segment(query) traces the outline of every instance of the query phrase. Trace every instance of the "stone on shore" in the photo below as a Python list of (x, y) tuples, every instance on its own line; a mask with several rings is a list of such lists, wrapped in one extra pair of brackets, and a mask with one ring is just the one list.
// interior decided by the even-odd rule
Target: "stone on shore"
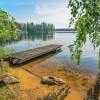
[(41, 83), (44, 84), (53, 85), (57, 85), (66, 84), (66, 82), (59, 78), (52, 76), (48, 76), (50, 77), (44, 77), (41, 79)]
[(8, 76), (4, 78), (3, 77), (3, 81), (5, 84), (9, 84), (20, 83), (20, 80), (12, 76)]

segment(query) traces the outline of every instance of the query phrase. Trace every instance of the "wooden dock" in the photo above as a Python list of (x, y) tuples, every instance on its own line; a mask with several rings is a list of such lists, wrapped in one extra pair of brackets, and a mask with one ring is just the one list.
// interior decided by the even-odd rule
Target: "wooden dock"
[(49, 53), (53, 51), (57, 51), (60, 50), (62, 45), (58, 45), (52, 44), (50, 45), (49, 45), (37, 48), (28, 50), (21, 52), (16, 53), (11, 55), (10, 58), (10, 62), (13, 64), (17, 65), (21, 65), (23, 63), (32, 59), (43, 55)]

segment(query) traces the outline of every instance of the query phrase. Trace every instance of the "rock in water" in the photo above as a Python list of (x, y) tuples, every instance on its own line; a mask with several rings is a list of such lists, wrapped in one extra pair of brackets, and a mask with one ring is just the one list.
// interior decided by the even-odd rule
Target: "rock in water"
[(48, 76), (50, 77), (43, 77), (41, 81), (42, 84), (54, 85), (65, 84), (66, 84), (66, 82), (59, 78), (52, 76)]
[(60, 84), (66, 84), (66, 82), (59, 78), (52, 76), (48, 77), (48, 78), (53, 80), (57, 83)]
[(55, 85), (56, 85), (56, 82), (54, 80), (50, 79), (47, 77), (43, 77), (41, 81), (42, 84)]
[(4, 78), (3, 81), (5, 84), (9, 84), (20, 83), (20, 80), (12, 76), (8, 76)]
[(59, 87), (58, 90), (59, 91), (53, 92), (48, 93), (46, 96), (45, 95), (43, 100), (65, 100), (66, 97), (69, 93), (70, 87), (68, 86), (62, 86), (64, 87)]

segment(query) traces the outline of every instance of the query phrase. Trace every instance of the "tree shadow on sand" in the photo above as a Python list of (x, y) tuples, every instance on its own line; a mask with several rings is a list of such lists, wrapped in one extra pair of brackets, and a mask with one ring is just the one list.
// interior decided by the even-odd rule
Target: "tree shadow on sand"
[(95, 82), (93, 86), (87, 91), (87, 95), (86, 99), (83, 100), (100, 100), (100, 71), (97, 75), (96, 81)]

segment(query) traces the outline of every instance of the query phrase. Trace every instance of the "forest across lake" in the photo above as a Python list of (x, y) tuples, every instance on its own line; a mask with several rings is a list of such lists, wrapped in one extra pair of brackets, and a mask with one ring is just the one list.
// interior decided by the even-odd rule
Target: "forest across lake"
[(74, 29), (76, 28), (58, 28), (60, 29), (56, 29), (54, 30), (58, 33), (74, 33), (78, 32)]

